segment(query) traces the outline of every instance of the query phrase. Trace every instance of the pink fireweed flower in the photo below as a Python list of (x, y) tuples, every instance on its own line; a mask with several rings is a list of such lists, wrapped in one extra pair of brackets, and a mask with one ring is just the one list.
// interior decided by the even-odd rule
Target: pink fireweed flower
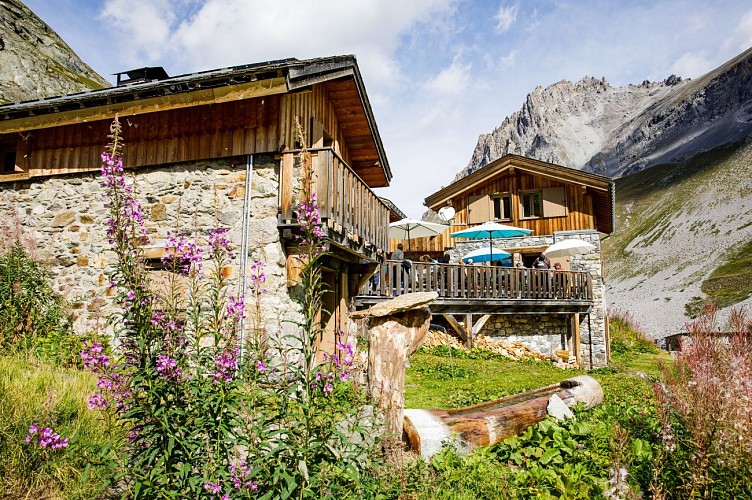
[(215, 368), (215, 373), (213, 379), (213, 383), (231, 382), (237, 370), (238, 364), (238, 357), (239, 351), (237, 346), (235, 346), (230, 350), (226, 349), (219, 355), (214, 358)]
[(80, 355), (84, 363), (85, 368), (89, 369), (94, 373), (101, 373), (110, 366), (110, 358), (104, 353), (104, 349), (102, 345), (98, 343), (88, 344), (88, 342), (84, 342), (82, 351)]
[(245, 299), (242, 295), (236, 299), (231, 294), (228, 299), (228, 303), (226, 311), (229, 318), (239, 321), (242, 319), (246, 318), (245, 305)]
[(267, 366), (260, 360), (256, 360), (256, 368), (258, 372), (264, 372), (267, 370)]
[(214, 255), (225, 254), (231, 258), (235, 256), (230, 250), (230, 243), (226, 236), (227, 232), (227, 228), (217, 228), (210, 231), (208, 238), (209, 245)]
[(157, 371), (162, 378), (166, 380), (177, 379), (182, 375), (182, 370), (177, 367), (177, 360), (165, 355), (161, 355), (157, 357), (156, 366)]
[(232, 464), (229, 468), (231, 474), (231, 478), (234, 488), (244, 491), (250, 491), (254, 492), (258, 491), (258, 483), (250, 479), (252, 472), (251, 466), (245, 461), (241, 461), (238, 466)]
[(189, 274), (193, 271), (199, 274), (203, 267), (203, 249), (193, 242), (188, 240), (183, 236), (177, 237), (170, 232), (168, 232), (164, 247), (165, 252), (161, 260), (164, 266), (168, 268), (174, 269), (185, 275)]
[(329, 382), (327, 382), (323, 388), (323, 392), (326, 393), (331, 393), (333, 390), (333, 385)]
[(107, 407), (107, 402), (99, 392), (95, 392), (88, 400), (87, 405), (90, 409), (103, 409)]
[(25, 443), (33, 443), (42, 448), (58, 449), (68, 447), (68, 438), (63, 438), (49, 427), (45, 427), (40, 430), (36, 424), (31, 424), (28, 434), (25, 439)]
[(210, 492), (211, 493), (217, 494), (221, 492), (221, 485), (207, 481), (204, 485), (204, 489)]

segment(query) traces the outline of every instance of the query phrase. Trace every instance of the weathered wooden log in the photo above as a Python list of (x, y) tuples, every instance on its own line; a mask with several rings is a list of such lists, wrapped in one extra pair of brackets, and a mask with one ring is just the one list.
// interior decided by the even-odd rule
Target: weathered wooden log
[(465, 453), (478, 446), (492, 445), (521, 432), (544, 419), (548, 413), (550, 401), (555, 395), (569, 407), (581, 402), (589, 408), (603, 402), (603, 392), (597, 381), (589, 376), (578, 376), (550, 386), (467, 407), (451, 410), (431, 409), (405, 409), (403, 438), (410, 448), (424, 457), (429, 458), (440, 449), (445, 441), (453, 443), (460, 452)]
[(405, 364), (409, 356), (418, 349), (426, 334), (430, 323), (431, 313), (427, 306), (438, 296), (435, 292), (426, 292), (403, 295), (391, 300), (380, 303), (365, 311), (350, 314), (352, 318), (369, 317), (369, 325), (368, 391), (376, 406), (384, 413), (387, 435), (398, 438), (402, 437), (403, 425)]

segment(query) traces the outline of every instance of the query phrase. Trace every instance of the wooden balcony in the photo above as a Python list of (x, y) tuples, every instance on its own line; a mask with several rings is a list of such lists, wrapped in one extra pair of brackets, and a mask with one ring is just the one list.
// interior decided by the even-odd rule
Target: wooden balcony
[(350, 250), (367, 258), (374, 259), (388, 251), (388, 238), (389, 208), (369, 187), (343, 159), (330, 148), (307, 150), (303, 159), (300, 152), (291, 152), (283, 154), (280, 178), (280, 226), (292, 229), (297, 225), (295, 210), (296, 190), (304, 168), (308, 165), (313, 171), (314, 187), (325, 232), (329, 245), (333, 243), (338, 247)]
[(435, 291), (440, 296), (431, 307), (433, 313), (494, 313), (505, 312), (528, 313), (585, 313), (593, 306), (592, 276), (586, 272), (544, 270), (490, 266), (475, 266), (413, 262), (408, 270), (400, 261), (388, 261), (380, 267), (378, 284), (368, 283), (361, 291), (356, 301), (359, 306), (364, 307), (405, 293)]

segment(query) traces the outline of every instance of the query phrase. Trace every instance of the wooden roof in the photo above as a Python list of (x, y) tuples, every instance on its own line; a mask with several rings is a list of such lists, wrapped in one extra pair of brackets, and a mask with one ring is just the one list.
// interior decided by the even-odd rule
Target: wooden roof
[(330, 96), (349, 151), (351, 166), (370, 187), (388, 186), (392, 175), (359, 69), (354, 56), (347, 55), (306, 60), (288, 59), (226, 68), (57, 97), (0, 106), (0, 133), (13, 133), (101, 119), (109, 119), (116, 113), (138, 114), (305, 90), (316, 83), (325, 85)]
[(586, 172), (576, 169), (537, 160), (518, 155), (508, 154), (492, 162), (432, 194), (425, 198), (425, 205), (429, 208), (436, 211), (442, 207), (451, 199), (480, 186), (497, 176), (513, 169), (524, 171), (534, 175), (552, 178), (565, 183), (580, 185), (588, 189), (592, 196), (593, 206), (598, 223), (598, 230), (605, 233), (612, 233), (615, 216), (615, 199), (614, 182), (608, 177)]

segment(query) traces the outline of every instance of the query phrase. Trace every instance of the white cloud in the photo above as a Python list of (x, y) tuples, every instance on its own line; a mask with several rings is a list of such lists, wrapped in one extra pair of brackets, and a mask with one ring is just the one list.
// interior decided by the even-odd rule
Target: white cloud
[(501, 4), (494, 18), (496, 21), (495, 30), (500, 33), (508, 31), (516, 21), (519, 9), (519, 4), (508, 6)]
[(473, 65), (463, 62), (461, 56), (457, 55), (453, 60), (451, 65), (441, 70), (435, 77), (431, 79), (425, 84), (425, 88), (434, 94), (444, 97), (451, 97), (467, 91), (471, 81), (470, 71)]
[(738, 24), (732, 32), (730, 37), (724, 42), (724, 47), (729, 51), (731, 55), (735, 55), (752, 47), (752, 9), (742, 16)]
[(363, 72), (370, 84), (387, 85), (400, 77), (400, 71), (394, 55), (403, 36), (418, 24), (432, 22), (436, 17), (451, 16), (456, 0), (412, 0), (408, 2), (397, 0), (330, 0), (323, 2), (304, 0), (210, 0), (194, 1), (191, 15), (174, 17), (176, 12), (185, 14), (187, 0), (108, 0), (103, 14), (120, 33), (120, 40), (131, 59), (146, 57), (150, 60), (160, 57), (171, 60), (179, 66), (170, 73), (201, 70), (290, 57), (304, 58), (344, 54), (356, 54)]
[(708, 57), (707, 51), (703, 50), (698, 51), (687, 52), (683, 54), (675, 61), (671, 67), (671, 73), (684, 77), (695, 78), (707, 72), (709, 68), (712, 68), (713, 63)]
[(170, 36), (170, 28), (176, 17), (170, 0), (108, 0), (103, 7), (100, 16), (106, 24), (122, 34), (116, 44), (119, 48), (126, 63), (136, 66), (144, 66), (157, 60), (163, 55), (164, 47)]

